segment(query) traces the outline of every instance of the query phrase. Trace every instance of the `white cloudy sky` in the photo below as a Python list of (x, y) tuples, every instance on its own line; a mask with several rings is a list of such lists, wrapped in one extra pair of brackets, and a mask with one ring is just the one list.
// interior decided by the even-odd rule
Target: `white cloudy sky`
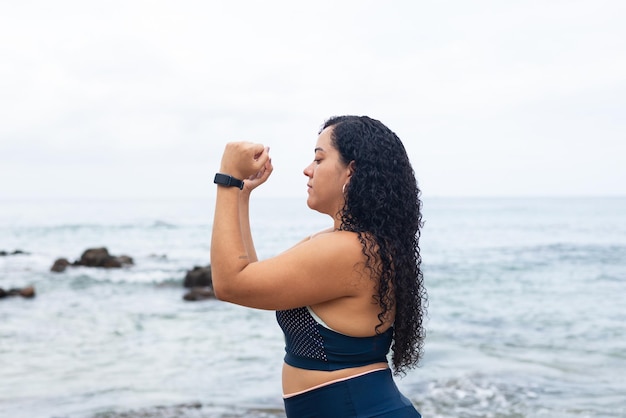
[(31, 197), (169, 197), (213, 195), (212, 177), (226, 140), (248, 140), (270, 144), (276, 172), (262, 193), (269, 195), (305, 196), (305, 182), (301, 169), (312, 159), (318, 126), (329, 116), (337, 114), (366, 114), (383, 121), (401, 137), (406, 145), (425, 196), (626, 195), (626, 3), (622, 0), (360, 1), (195, 1), (65, 1), (24, 0), (0, 2), (0, 198)]

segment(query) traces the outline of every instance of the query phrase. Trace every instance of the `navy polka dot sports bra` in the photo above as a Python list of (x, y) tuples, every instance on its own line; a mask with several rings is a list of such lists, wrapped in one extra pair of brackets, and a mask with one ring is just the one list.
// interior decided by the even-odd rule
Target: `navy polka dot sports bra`
[(277, 321), (285, 335), (286, 348), (285, 362), (294, 367), (311, 370), (320, 370), (329, 371), (361, 366), (381, 362), (387, 363), (386, 355), (389, 351), (393, 336), (393, 328), (390, 328), (383, 333), (369, 337), (352, 337), (337, 332), (327, 327), (319, 317), (308, 307), (292, 309), (276, 312)]

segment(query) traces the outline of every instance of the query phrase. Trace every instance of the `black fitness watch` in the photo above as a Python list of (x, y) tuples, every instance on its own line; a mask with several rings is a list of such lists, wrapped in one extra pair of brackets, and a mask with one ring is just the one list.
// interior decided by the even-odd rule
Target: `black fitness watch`
[(237, 187), (241, 190), (243, 189), (244, 183), (243, 181), (235, 178), (229, 175), (220, 173), (215, 173), (214, 183), (216, 184), (228, 187)]

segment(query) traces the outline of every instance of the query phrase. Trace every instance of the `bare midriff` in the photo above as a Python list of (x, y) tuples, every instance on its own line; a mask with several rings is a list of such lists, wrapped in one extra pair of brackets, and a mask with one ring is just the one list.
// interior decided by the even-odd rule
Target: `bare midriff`
[(286, 397), (293, 395), (328, 384), (365, 373), (381, 369), (388, 369), (388, 364), (383, 362), (357, 367), (331, 371), (308, 370), (294, 367), (284, 363), (282, 373), (283, 393)]

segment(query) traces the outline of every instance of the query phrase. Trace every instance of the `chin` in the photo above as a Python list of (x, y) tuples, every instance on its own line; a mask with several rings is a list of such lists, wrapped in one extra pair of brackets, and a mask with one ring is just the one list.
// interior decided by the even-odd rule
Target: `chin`
[(315, 202), (315, 201), (310, 198), (308, 199), (307, 200), (307, 206), (312, 210), (314, 210), (321, 213), (325, 213), (326, 212), (322, 211), (320, 207)]

